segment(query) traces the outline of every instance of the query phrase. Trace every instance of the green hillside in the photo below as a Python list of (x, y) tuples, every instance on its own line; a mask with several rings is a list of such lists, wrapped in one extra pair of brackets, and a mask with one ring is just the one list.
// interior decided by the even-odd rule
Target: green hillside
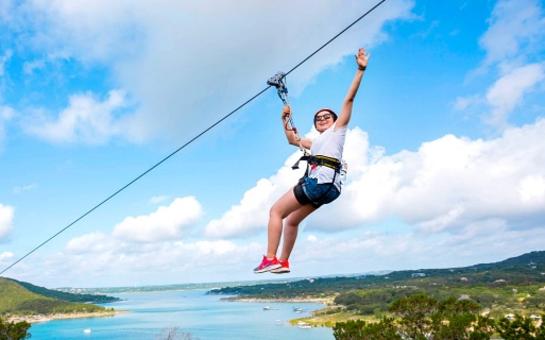
[(209, 294), (218, 294), (235, 295), (239, 298), (281, 299), (300, 298), (321, 298), (334, 302), (323, 313), (334, 314), (345, 313), (347, 317), (360, 316), (380, 316), (387, 312), (390, 303), (403, 297), (417, 293), (424, 293), (440, 300), (450, 297), (471, 300), (479, 304), (484, 310), (488, 310), (493, 315), (502, 315), (513, 312), (524, 314), (545, 312), (545, 250), (526, 254), (499, 262), (458, 268), (409, 270), (397, 271), (382, 275), (363, 275), (343, 277), (315, 278), (289, 282), (227, 287), (209, 291)]
[(88, 303), (109, 303), (121, 300), (115, 297), (99, 294), (76, 294), (57, 290), (53, 290), (31, 284), (27, 282), (19, 281), (12, 279), (7, 279), (16, 283), (30, 291), (47, 297), (58, 299), (71, 302)]
[(536, 251), (495, 263), (481, 264), (465, 267), (441, 269), (427, 269), (396, 271), (381, 275), (364, 275), (315, 278), (279, 283), (258, 284), (245, 286), (241, 285), (211, 290), (209, 294), (216, 294), (237, 295), (245, 297), (286, 298), (305, 296), (317, 296), (338, 293), (355, 289), (376, 287), (397, 286), (416, 284), (422, 285), (428, 283), (434, 286), (457, 287), (477, 286), (504, 287), (512, 285), (534, 285), (545, 284), (545, 251)]
[[(76, 303), (41, 294), (31, 291), (17, 281), (5, 278), (0, 278), (0, 315), (29, 315), (42, 314), (44, 315), (61, 313), (65, 314), (76, 313), (86, 313), (106, 311), (107, 309), (103, 307), (85, 303)], [(32, 286), (43, 289), (46, 293), (48, 290), (44, 288)]]

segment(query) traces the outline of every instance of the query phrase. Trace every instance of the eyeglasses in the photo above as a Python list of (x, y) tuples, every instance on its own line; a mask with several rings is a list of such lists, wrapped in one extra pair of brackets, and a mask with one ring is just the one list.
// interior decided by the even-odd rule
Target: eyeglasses
[(314, 122), (319, 121), (326, 120), (332, 118), (332, 114), (328, 113), (326, 114), (316, 116), (314, 120), (316, 121)]

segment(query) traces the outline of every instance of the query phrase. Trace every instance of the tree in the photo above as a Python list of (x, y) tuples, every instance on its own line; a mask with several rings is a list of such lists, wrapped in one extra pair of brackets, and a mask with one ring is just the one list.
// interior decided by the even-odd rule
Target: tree
[(400, 340), (402, 339), (398, 332), (393, 319), (384, 317), (380, 322), (374, 323), (367, 323), (362, 320), (355, 320), (337, 323), (333, 328), (335, 340), (357, 340), (362, 339), (385, 340)]
[[(508, 318), (502, 318), (496, 325), (496, 329), (502, 338), (506, 340), (545, 340), (545, 322), (541, 322), (539, 327), (528, 317), (526, 317), (516, 314), (513, 320), (509, 320)], [(542, 321), (545, 320), (545, 315), (541, 316)]]
[[(366, 339), (373, 340), (398, 340), (402, 339), (413, 340), (488, 340), (494, 332), (494, 320), (479, 315), (480, 306), (475, 302), (468, 299), (460, 300), (452, 297), (442, 301), (438, 301), (426, 294), (416, 294), (396, 300), (389, 309), (397, 318), (384, 318), (378, 323), (367, 323), (361, 320), (338, 323), (333, 327), (335, 339), (347, 340)], [(535, 338), (543, 340), (543, 338)]]
[(434, 339), (454, 340), (461, 339), (489, 339), (490, 335), (493, 331), (493, 321), (486, 317), (479, 316), (478, 312), (480, 308), (479, 304), (471, 300), (459, 300), (453, 297), (451, 297), (439, 303), (436, 311), (431, 315), (432, 323), (431, 331)]
[(31, 324), (25, 321), (19, 322), (9, 322), (4, 320), (0, 317), (0, 340), (17, 340), (26, 339), (32, 337), (28, 330), (31, 326)]
[(390, 306), (390, 311), (399, 317), (399, 330), (402, 334), (403, 337), (416, 340), (427, 340), (432, 330), (432, 316), (436, 311), (438, 307), (438, 302), (433, 298), (425, 294), (414, 294), (397, 300)]

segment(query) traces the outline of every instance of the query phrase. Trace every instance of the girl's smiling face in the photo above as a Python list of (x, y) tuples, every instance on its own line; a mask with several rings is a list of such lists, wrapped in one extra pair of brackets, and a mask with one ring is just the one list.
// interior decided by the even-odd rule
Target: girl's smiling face
[(317, 131), (321, 133), (325, 131), (330, 127), (331, 127), (336, 119), (336, 117), (332, 111), (328, 110), (320, 110), (315, 114), (314, 119), (314, 125)]

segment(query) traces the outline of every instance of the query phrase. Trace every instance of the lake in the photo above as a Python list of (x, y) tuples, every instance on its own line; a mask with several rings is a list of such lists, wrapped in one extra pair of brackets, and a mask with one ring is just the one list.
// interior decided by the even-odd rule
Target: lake
[[(179, 336), (175, 339), (185, 339), (179, 335), (190, 334), (192, 339), (309, 339), (317, 340), (333, 339), (332, 330), (328, 328), (302, 328), (290, 325), (288, 320), (310, 315), (310, 311), (322, 308), (323, 304), (313, 303), (270, 303), (221, 301), (222, 296), (206, 294), (207, 289), (189, 289), (148, 292), (125, 292), (111, 295), (119, 297), (122, 301), (106, 305), (125, 312), (113, 317), (60, 320), (34, 324), (30, 330), (33, 339), (166, 339), (168, 330), (176, 328)], [(296, 307), (303, 311), (295, 311)]]

